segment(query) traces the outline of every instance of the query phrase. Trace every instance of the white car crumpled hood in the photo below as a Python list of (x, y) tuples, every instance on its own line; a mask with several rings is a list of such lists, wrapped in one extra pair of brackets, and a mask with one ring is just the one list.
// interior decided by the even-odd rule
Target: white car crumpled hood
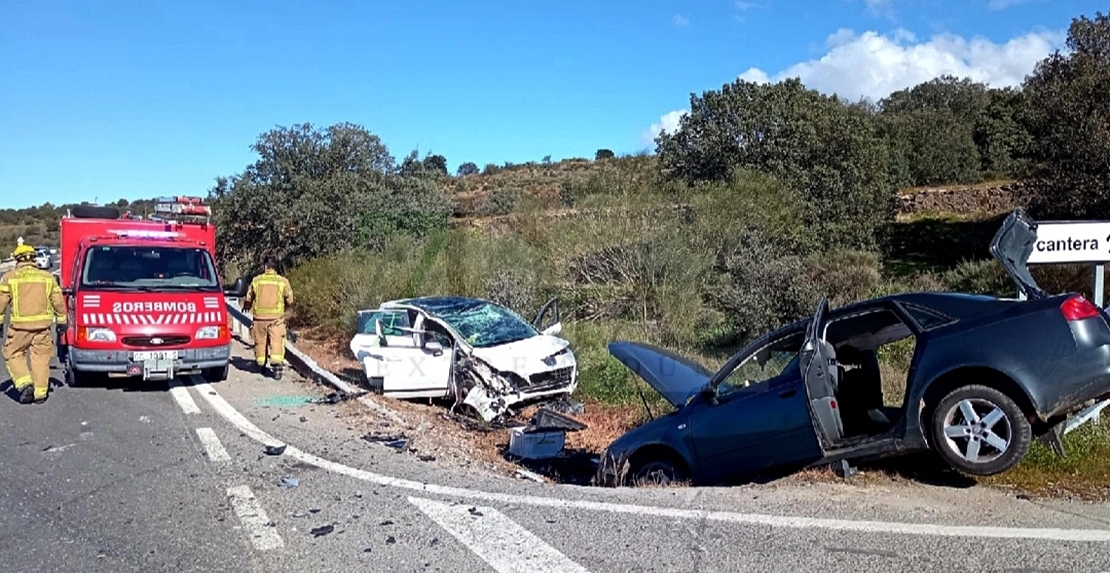
[(510, 343), (488, 348), (475, 348), (473, 354), (496, 370), (514, 372), (526, 378), (535, 374), (575, 365), (573, 354), (569, 351), (558, 356), (553, 364), (545, 364), (544, 359), (557, 353), (569, 346), (569, 342), (558, 337), (547, 335), (541, 335)]

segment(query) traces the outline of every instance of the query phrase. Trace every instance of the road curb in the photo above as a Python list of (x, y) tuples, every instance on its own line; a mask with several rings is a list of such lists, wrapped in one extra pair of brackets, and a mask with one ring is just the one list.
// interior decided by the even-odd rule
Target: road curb
[[(345, 394), (352, 396), (365, 393), (363, 389), (355, 387), (340, 379), (333, 373), (320, 366), (316, 361), (299, 349), (287, 339), (285, 343), (288, 363), (301, 375), (307, 379), (319, 384), (327, 385)], [(245, 342), (249, 337), (249, 329), (253, 322), (252, 318), (246, 315), (238, 305), (237, 301), (228, 300), (226, 306), (230, 318), (232, 332)], [(358, 401), (382, 417), (399, 424), (407, 425), (406, 421), (397, 413), (365, 396), (361, 396)]]

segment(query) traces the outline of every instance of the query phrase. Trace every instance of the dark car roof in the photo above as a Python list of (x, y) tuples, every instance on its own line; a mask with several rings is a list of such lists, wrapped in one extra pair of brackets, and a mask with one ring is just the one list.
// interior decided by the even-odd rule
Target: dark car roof
[[(885, 303), (899, 303), (913, 305), (937, 312), (949, 317), (961, 320), (998, 310), (1005, 305), (1012, 304), (1017, 301), (997, 298), (993, 296), (953, 292), (911, 292), (890, 295), (858, 301), (834, 308), (829, 308), (829, 317), (833, 318), (847, 314), (859, 309)], [(775, 330), (767, 334), (783, 332), (804, 326), (813, 317), (805, 317)]]

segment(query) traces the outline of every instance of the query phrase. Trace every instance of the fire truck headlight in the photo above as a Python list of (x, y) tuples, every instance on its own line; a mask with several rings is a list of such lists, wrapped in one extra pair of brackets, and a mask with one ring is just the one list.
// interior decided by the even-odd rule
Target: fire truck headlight
[(93, 342), (116, 342), (116, 336), (112, 329), (91, 327), (86, 329), (86, 340)]
[(196, 333), (194, 338), (199, 340), (212, 339), (218, 339), (220, 336), (220, 328), (217, 326), (204, 326), (206, 327), (199, 328)]

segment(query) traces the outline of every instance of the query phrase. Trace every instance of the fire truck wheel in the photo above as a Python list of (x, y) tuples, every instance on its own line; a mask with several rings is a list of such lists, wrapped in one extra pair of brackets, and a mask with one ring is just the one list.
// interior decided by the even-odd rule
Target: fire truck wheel
[(203, 376), (206, 381), (210, 383), (222, 382), (227, 379), (229, 372), (229, 366), (227, 365), (222, 367), (208, 368), (203, 370)]
[(116, 208), (112, 207), (88, 205), (81, 205), (74, 207), (71, 211), (72, 215), (76, 218), (116, 219), (120, 219), (120, 211)]

